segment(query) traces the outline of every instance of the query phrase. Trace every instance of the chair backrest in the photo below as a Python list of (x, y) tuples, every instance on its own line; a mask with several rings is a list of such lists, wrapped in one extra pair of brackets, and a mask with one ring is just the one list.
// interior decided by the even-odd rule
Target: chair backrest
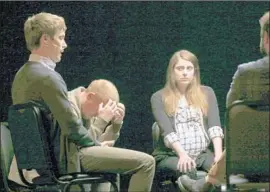
[(264, 176), (269, 176), (269, 104), (264, 104), (259, 102), (241, 101), (236, 101), (227, 109), (226, 116), (226, 161), (227, 175), (238, 173), (247, 175), (258, 174)]
[(34, 169), (39, 170), (46, 171), (46, 174), (53, 175), (53, 171), (52, 151), (50, 143), (49, 135), (49, 131), (52, 121), (49, 117), (40, 107), (37, 103), (33, 102), (28, 102), (30, 103), (13, 105), (9, 107), (8, 116), (8, 121), (14, 148), (17, 163), (19, 171), (23, 169)]
[(153, 145), (153, 149), (155, 149), (159, 140), (160, 134), (160, 129), (157, 123), (158, 122), (154, 122), (152, 126), (152, 135)]
[(1, 169), (3, 180), (4, 185), (6, 190), (8, 190), (8, 177), (12, 160), (14, 155), (13, 146), (9, 129), (8, 128), (8, 124), (5, 122), (1, 122), (1, 128), (0, 132), (1, 138)]

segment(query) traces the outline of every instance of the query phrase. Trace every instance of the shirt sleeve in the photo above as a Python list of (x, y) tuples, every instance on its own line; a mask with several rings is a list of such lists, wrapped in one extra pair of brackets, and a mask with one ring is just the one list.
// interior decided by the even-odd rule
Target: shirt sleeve
[(108, 141), (112, 140), (116, 141), (119, 138), (120, 134), (120, 130), (122, 126), (121, 124), (116, 124), (118, 125), (112, 124), (110, 125), (106, 128), (105, 132), (101, 134), (100, 139), (101, 143), (103, 141)]
[(161, 132), (164, 137), (164, 142), (166, 146), (170, 146), (173, 143), (180, 140), (179, 139), (179, 138), (174, 130), (173, 125), (167, 114), (166, 114), (162, 100), (161, 91), (154, 93), (151, 98), (151, 105), (153, 116), (161, 130)]
[(216, 137), (219, 137), (224, 138), (224, 136), (222, 128), (218, 126), (215, 126), (208, 129), (208, 134), (211, 140), (212, 139)]
[(93, 142), (88, 134), (87, 130), (83, 125), (81, 119), (78, 118), (72, 111), (71, 105), (68, 99), (67, 94), (67, 88), (65, 83), (61, 76), (58, 77), (57, 75), (51, 74), (41, 82), (40, 90), (42, 98), (47, 105), (60, 126), (62, 134), (68, 135), (68, 138), (76, 144), (83, 147), (92, 146)]
[(89, 130), (94, 131), (98, 139), (100, 137), (103, 132), (104, 132), (106, 127), (109, 124), (106, 121), (101, 118), (97, 117), (92, 117), (89, 124), (87, 128)]
[(221, 125), (219, 111), (217, 99), (213, 89), (209, 87), (207, 87), (208, 112), (207, 119), (208, 117), (208, 127), (207, 131), (210, 138), (211, 139), (216, 138), (214, 137), (219, 137), (223, 138), (224, 136), (223, 131), (221, 127)]

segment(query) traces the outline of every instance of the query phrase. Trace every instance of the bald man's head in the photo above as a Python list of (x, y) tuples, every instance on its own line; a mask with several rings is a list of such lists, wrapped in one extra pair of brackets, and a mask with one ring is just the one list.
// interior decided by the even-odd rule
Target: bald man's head
[(85, 91), (82, 92), (80, 96), (81, 106), (82, 113), (85, 118), (89, 118), (93, 116), (96, 116), (99, 110), (99, 105), (103, 103), (103, 104), (107, 104), (108, 101), (111, 100), (117, 103), (119, 102), (119, 94), (117, 89), (115, 85), (111, 82), (107, 80), (103, 79), (99, 79), (91, 82)]
[(119, 94), (117, 89), (115, 85), (111, 82), (107, 80), (103, 79), (97, 79), (99, 80), (95, 80), (90, 83), (87, 89), (87, 92), (91, 92), (99, 95), (104, 103), (108, 103), (106, 102), (110, 99), (113, 101), (119, 102)]

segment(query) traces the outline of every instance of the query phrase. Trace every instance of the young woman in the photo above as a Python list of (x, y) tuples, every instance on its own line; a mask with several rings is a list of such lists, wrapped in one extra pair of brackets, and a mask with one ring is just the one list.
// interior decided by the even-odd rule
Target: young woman
[[(152, 95), (151, 100), (152, 111), (155, 119), (159, 126), (161, 131), (161, 136), (157, 147), (153, 153), (157, 163), (157, 168), (167, 169), (175, 172), (177, 177), (186, 174), (192, 178), (196, 178), (196, 168), (201, 168), (208, 171), (213, 163), (222, 155), (222, 138), (224, 137), (220, 122), (219, 111), (216, 97), (212, 88), (201, 85), (198, 59), (194, 54), (186, 50), (180, 50), (173, 54), (168, 66), (167, 73), (167, 82), (163, 88)], [(213, 142), (214, 150), (214, 155), (208, 148), (211, 141)], [(180, 180), (178, 178), (178, 184), (181, 189), (182, 187)]]

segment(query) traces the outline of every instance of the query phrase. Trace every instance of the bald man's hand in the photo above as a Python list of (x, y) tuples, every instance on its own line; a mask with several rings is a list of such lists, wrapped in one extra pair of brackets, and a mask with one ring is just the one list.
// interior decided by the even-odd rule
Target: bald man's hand
[(117, 109), (116, 109), (114, 117), (113, 122), (117, 124), (121, 124), (125, 116), (125, 108), (124, 104), (120, 103), (117, 104)]
[(115, 101), (109, 100), (105, 106), (102, 102), (99, 106), (98, 114), (97, 116), (101, 118), (107, 122), (110, 122), (114, 117), (117, 109), (118, 109), (117, 105)]

